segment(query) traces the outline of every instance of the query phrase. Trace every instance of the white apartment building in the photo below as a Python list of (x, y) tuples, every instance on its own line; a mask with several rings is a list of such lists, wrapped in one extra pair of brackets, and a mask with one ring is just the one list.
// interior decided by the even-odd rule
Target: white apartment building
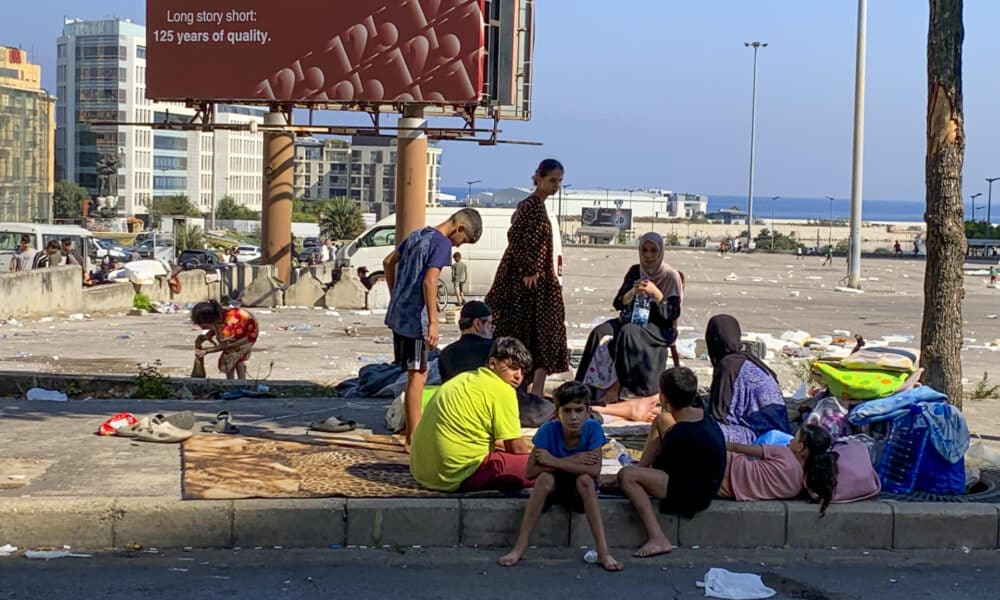
[[(359, 201), (363, 212), (374, 212), (379, 219), (395, 211), (396, 139), (392, 137), (354, 136), (351, 140), (303, 138), (295, 141), (294, 178), (294, 195), (305, 200), (317, 200), (335, 197), (347, 197)], [(427, 205), (436, 205), (439, 194), (442, 148), (432, 144), (427, 149)]]
[[(137, 126), (92, 126), (91, 121), (147, 122), (171, 120), (188, 120), (196, 113), (182, 104), (153, 102), (146, 98), (146, 27), (126, 19), (91, 20), (65, 19), (63, 34), (57, 41), (56, 181), (74, 180), (96, 196), (98, 189), (96, 161), (106, 154), (118, 155), (118, 213), (130, 216), (147, 214), (153, 198), (184, 193), (199, 210), (210, 212), (213, 201), (229, 195), (254, 210), (261, 210), (263, 135), (259, 133), (221, 131), (216, 134), (198, 131), (169, 131)], [(216, 117), (219, 123), (263, 123), (263, 108), (219, 106)]]

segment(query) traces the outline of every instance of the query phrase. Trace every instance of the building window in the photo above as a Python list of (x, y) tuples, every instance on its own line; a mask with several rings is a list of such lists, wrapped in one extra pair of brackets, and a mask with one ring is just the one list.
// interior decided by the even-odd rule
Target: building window
[(154, 135), (154, 148), (164, 150), (174, 150), (187, 151), (187, 139), (182, 137), (173, 137), (161, 135)]
[(154, 156), (153, 167), (156, 170), (187, 170), (187, 157), (158, 156)]
[(153, 176), (153, 190), (184, 190), (187, 186), (187, 178), (183, 176)]
[(57, 56), (60, 57), (65, 57), (67, 54), (67, 49), (66, 44), (58, 44), (57, 49)]
[(146, 57), (146, 47), (141, 45), (137, 45), (136, 48), (136, 58), (145, 59)]

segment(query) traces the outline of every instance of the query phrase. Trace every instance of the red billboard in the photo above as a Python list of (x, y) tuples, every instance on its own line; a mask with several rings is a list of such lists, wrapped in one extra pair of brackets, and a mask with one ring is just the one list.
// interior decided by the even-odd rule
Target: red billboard
[(147, 97), (157, 100), (231, 100), (249, 102), (330, 103), (351, 102), (421, 102), (435, 104), (479, 103), (482, 91), (484, 41), (483, 0), (235, 0), (208, 3), (203, 0), (147, 0)]

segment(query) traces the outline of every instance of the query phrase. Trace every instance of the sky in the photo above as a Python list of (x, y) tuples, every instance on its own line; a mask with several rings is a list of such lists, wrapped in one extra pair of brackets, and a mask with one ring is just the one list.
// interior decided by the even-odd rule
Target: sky
[[(442, 186), (465, 186), (465, 180), (480, 180), (477, 189), (528, 185), (536, 164), (545, 157), (557, 157), (566, 167), (564, 182), (579, 188), (661, 188), (690, 193), (743, 195), (747, 192), (753, 52), (743, 42), (758, 40), (770, 44), (759, 52), (755, 196), (847, 198), (850, 194), (857, 6), (853, 1), (743, 0), (627, 0), (610, 4), (593, 0), (537, 0), (535, 32), (533, 116), (529, 122), (502, 122), (501, 139), (541, 142), (542, 146), (507, 145), (487, 146), (458, 142), (443, 142)], [(869, 3), (864, 183), (865, 198), (921, 200), (924, 196), (927, 0), (875, 0)], [(985, 176), (1000, 176), (1000, 78), (998, 74), (1000, 1), (966, 0), (963, 76), (966, 144), (964, 196), (986, 191)], [(145, 2), (123, 0), (7, 2), (0, 25), (0, 45), (21, 46), (42, 66), (44, 87), (54, 91), (55, 50), (64, 15), (89, 19), (120, 15), (144, 23)], [(357, 114), (327, 113), (316, 121), (332, 124), (364, 123)], [(461, 125), (457, 120), (434, 120), (436, 126)]]

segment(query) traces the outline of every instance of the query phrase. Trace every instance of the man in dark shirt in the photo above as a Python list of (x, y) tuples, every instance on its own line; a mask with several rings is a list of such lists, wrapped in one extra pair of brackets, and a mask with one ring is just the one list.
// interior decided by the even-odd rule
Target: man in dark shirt
[[(463, 372), (475, 370), (486, 365), (493, 344), (492, 340), (493, 328), (491, 311), (488, 305), (480, 301), (469, 301), (461, 308), (459, 324), (462, 335), (458, 340), (450, 344), (441, 351), (438, 364), (443, 383)], [(537, 427), (553, 418), (555, 411), (554, 403), (540, 396), (528, 393), (523, 389), (517, 388), (520, 421), (523, 427)]]
[(646, 531), (647, 541), (634, 555), (641, 558), (670, 552), (674, 547), (659, 524), (649, 497), (659, 498), (661, 512), (689, 517), (709, 507), (724, 478), (726, 463), (726, 447), (723, 433), (715, 420), (694, 402), (697, 396), (697, 378), (689, 368), (677, 367), (665, 371), (660, 378), (660, 400), (665, 410), (653, 424), (639, 465), (625, 467), (617, 474), (621, 489), (636, 510)]
[(439, 369), (443, 383), (463, 372), (474, 370), (486, 365), (493, 344), (492, 339), (493, 327), (491, 309), (482, 301), (470, 301), (462, 307), (459, 319), (459, 327), (462, 335), (458, 340), (450, 344), (441, 351), (439, 359)]

